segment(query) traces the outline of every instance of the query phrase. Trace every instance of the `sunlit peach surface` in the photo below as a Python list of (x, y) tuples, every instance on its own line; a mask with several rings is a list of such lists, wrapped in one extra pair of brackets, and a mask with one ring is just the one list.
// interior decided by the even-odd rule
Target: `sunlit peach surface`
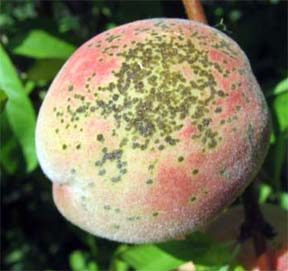
[(178, 19), (149, 19), (124, 25), (98, 35), (84, 44), (70, 57), (53, 82), (42, 105), (37, 122), (36, 137), (37, 154), (43, 171), (53, 182), (54, 201), (62, 214), (73, 223), (93, 234), (115, 240), (132, 243), (157, 242), (170, 239), (187, 234), (205, 223), (226, 206), (247, 186), (261, 165), (266, 153), (269, 134), (269, 118), (266, 104), (246, 56), (236, 43), (218, 30), (197, 22)]

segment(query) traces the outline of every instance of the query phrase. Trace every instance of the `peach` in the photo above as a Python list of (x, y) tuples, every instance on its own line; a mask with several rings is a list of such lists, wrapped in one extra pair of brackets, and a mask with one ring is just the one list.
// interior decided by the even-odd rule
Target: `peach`
[(269, 115), (263, 95), (252, 72), (248, 59), (236, 43), (224, 34), (213, 28), (194, 21), (178, 19), (149, 19), (124, 25), (98, 35), (84, 44), (70, 57), (53, 82), (42, 105), (37, 122), (36, 135), (37, 154), (43, 171), (53, 182), (53, 193), (56, 206), (67, 219), (90, 233), (114, 240), (132, 243), (159, 242), (184, 235), (205, 224), (238, 196), (250, 182), (260, 167), (267, 151), (269, 132)]
[[(288, 212), (275, 205), (269, 204), (263, 204), (261, 207), (265, 220), (273, 227), (277, 235), (270, 240), (267, 240), (267, 255), (269, 255), (273, 270), (282, 271), (288, 271), (288, 230), (287, 226), (288, 216)], [(237, 246), (237, 239), (240, 234), (240, 228), (244, 220), (244, 211), (242, 206), (236, 206), (238, 207), (233, 207), (224, 213), (207, 227), (206, 232), (214, 239), (220, 242), (231, 242)], [(245, 241), (241, 245), (240, 252), (237, 258), (237, 262), (241, 264), (246, 270), (257, 271), (263, 270), (263, 263), (265, 267), (264, 255), (257, 258), (255, 254), (253, 242), (251, 238)]]

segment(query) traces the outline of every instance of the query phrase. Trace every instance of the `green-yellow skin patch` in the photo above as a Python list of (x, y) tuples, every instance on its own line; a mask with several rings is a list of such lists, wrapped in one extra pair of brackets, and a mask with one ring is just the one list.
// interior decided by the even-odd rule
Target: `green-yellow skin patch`
[(205, 223), (234, 199), (248, 184), (260, 166), (266, 153), (269, 134), (269, 120), (266, 103), (245, 55), (236, 43), (214, 28), (192, 21), (176, 19), (150, 19), (121, 26), (98, 35), (81, 46), (70, 58), (58, 74), (49, 90), (39, 113), (36, 134), (37, 153), (42, 169), (53, 182), (54, 200), (61, 213), (70, 221), (93, 234), (120, 241), (134, 243), (157, 242), (174, 238), (188, 233)]

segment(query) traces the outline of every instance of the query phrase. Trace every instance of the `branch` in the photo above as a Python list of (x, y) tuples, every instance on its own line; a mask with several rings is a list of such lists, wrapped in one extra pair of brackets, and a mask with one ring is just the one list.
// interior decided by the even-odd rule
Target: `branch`
[(187, 16), (190, 20), (193, 20), (198, 21), (202, 23), (207, 24), (207, 19), (206, 17), (202, 6), (200, 0), (182, 0)]
[(266, 238), (271, 238), (275, 236), (274, 230), (265, 220), (261, 211), (260, 207), (258, 203), (258, 196), (256, 191), (255, 180), (249, 186), (243, 194), (243, 201), (245, 216), (245, 220), (241, 228), (240, 237), (240, 241), (244, 241), (249, 238), (252, 238), (255, 252), (257, 258), (262, 260), (258, 263), (262, 265), (259, 266), (260, 270), (273, 270), (271, 256), (267, 247), (266, 242)]

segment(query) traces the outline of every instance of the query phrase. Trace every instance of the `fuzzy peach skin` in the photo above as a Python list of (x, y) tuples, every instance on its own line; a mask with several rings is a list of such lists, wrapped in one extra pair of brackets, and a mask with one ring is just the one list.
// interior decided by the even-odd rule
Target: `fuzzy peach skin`
[[(272, 226), (277, 234), (273, 239), (267, 241), (267, 252), (269, 255), (273, 267), (273, 271), (288, 271), (288, 229), (287, 225), (288, 221), (288, 212), (275, 205), (269, 204), (263, 204), (261, 207), (265, 220)], [(236, 246), (240, 232), (240, 228), (244, 220), (244, 211), (242, 206), (236, 206), (238, 207), (233, 207), (221, 215), (205, 229), (206, 231), (212, 238), (221, 242), (233, 242)], [(257, 258), (255, 254), (254, 247), (252, 239), (247, 239), (241, 246), (240, 252), (237, 258), (237, 262), (242, 265), (246, 270), (253, 271), (261, 271), (261, 265), (263, 266), (264, 257)]]
[(124, 25), (98, 35), (84, 44), (73, 54), (60, 71), (52, 84), (42, 105), (37, 122), (36, 137), (37, 152), (41, 167), (53, 184), (53, 193), (56, 206), (67, 219), (92, 234), (119, 241), (131, 243), (159, 242), (187, 234), (204, 224), (235, 199), (249, 183), (260, 167), (266, 154), (269, 135), (269, 115), (263, 95), (253, 74), (247, 57), (235, 42), (217, 30), (197, 22), (178, 19), (149, 19)]

